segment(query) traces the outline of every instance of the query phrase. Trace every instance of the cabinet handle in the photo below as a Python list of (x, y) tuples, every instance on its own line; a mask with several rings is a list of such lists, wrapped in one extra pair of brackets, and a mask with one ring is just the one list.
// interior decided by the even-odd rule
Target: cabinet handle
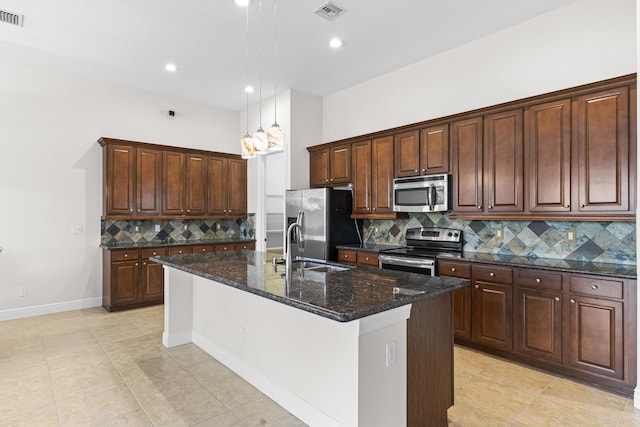
[(594, 290), (597, 290), (598, 288), (598, 286), (594, 284), (595, 285), (593, 285), (590, 287)]
[(455, 266), (454, 268), (453, 266), (451, 269), (452, 272), (455, 272), (456, 270)]
[(537, 278), (535, 279), (536, 283), (539, 283), (537, 284), (541, 283), (541, 279)]
[(553, 298), (556, 300), (554, 301), (560, 301), (560, 297), (555, 296), (557, 297)]
[(573, 305), (574, 304), (577, 302), (573, 299), (570, 299), (570, 301)]
[(492, 272), (490, 272), (489, 275), (490, 277), (494, 277), (496, 275)]
[(476, 284), (475, 287), (475, 289), (479, 289), (480, 287), (480, 286)]

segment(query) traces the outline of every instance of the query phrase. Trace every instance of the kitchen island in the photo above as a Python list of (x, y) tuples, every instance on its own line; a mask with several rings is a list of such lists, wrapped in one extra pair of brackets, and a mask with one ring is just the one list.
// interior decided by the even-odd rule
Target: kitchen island
[(453, 345), (451, 292), (469, 285), (467, 281), (434, 277), (365, 267), (316, 268), (293, 270), (290, 279), (284, 280), (282, 265), (276, 272), (264, 252), (246, 251), (157, 257), (152, 260), (165, 265), (165, 315), (164, 346), (171, 347), (192, 342), (220, 361), (300, 419), (312, 426), (346, 426), (447, 425), (447, 408), (453, 404)]

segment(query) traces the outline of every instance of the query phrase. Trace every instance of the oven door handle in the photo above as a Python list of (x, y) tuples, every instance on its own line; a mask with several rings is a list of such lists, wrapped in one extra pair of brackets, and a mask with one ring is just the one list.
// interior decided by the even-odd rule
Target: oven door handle
[(412, 259), (387, 255), (380, 255), (379, 260), (380, 264), (385, 263), (404, 266), (424, 268), (430, 268), (434, 266), (435, 262), (434, 260), (426, 259)]

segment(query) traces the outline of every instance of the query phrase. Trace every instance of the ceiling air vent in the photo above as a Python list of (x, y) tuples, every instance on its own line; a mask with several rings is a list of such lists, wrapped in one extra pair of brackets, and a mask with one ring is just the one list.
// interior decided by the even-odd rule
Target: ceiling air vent
[(322, 17), (328, 20), (333, 20), (345, 12), (346, 11), (330, 1), (317, 8), (313, 13), (317, 15)]
[(18, 26), (23, 28), (24, 15), (10, 12), (0, 9), (0, 23), (5, 23)]

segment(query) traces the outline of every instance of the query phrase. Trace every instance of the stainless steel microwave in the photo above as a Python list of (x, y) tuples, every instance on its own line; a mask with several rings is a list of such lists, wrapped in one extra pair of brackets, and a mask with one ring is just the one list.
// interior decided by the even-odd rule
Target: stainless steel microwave
[(428, 212), (449, 211), (450, 185), (450, 178), (449, 174), (434, 174), (416, 177), (398, 178), (394, 179), (393, 188), (393, 210), (397, 212)]

